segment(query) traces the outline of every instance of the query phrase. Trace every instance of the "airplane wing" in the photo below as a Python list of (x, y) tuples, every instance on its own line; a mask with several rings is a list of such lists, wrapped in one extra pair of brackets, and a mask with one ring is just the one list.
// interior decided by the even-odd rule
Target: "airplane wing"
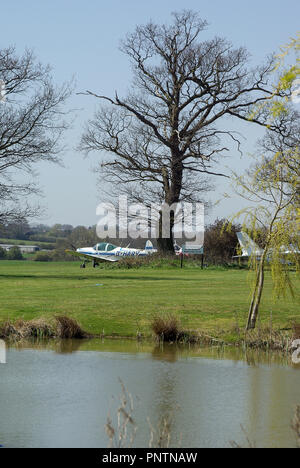
[(118, 261), (118, 259), (115, 259), (97, 255), (90, 254), (86, 254), (70, 250), (66, 250), (65, 252), (71, 255), (78, 257), (78, 258), (93, 259), (97, 260), (99, 263), (107, 261), (114, 262)]

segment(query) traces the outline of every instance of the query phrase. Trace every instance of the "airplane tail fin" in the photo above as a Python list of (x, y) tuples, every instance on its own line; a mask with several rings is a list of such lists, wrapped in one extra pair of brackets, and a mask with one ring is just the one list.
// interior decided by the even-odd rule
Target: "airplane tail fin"
[(145, 246), (145, 250), (149, 250), (147, 251), (153, 250), (153, 245), (151, 241), (149, 240), (148, 239)]
[(262, 249), (260, 249), (258, 245), (251, 239), (247, 233), (243, 232), (238, 232), (237, 235), (240, 245), (242, 249), (242, 255), (245, 256), (249, 256), (249, 257), (254, 254), (259, 255), (262, 253)]

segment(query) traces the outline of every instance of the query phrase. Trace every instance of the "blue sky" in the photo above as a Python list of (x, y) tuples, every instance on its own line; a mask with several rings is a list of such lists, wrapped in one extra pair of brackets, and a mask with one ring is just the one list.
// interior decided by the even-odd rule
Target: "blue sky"
[[(268, 53), (275, 51), (299, 30), (300, 4), (297, 0), (271, 0), (244, 2), (235, 0), (187, 1), (170, 0), (145, 2), (134, 0), (105, 2), (101, 0), (89, 0), (82, 2), (75, 0), (48, 1), (16, 0), (10, 3), (0, 0), (1, 32), (1, 48), (14, 43), (20, 52), (26, 47), (33, 48), (40, 61), (51, 64), (56, 83), (60, 83), (74, 76), (76, 80), (76, 91), (89, 89), (102, 94), (113, 95), (115, 90), (124, 94), (130, 85), (131, 73), (127, 58), (119, 50), (119, 41), (138, 24), (143, 24), (152, 19), (157, 22), (171, 22), (171, 12), (188, 8), (199, 12), (201, 17), (209, 21), (209, 27), (205, 34), (207, 38), (216, 35), (226, 37), (236, 46), (246, 46), (251, 54), (253, 64), (260, 63)], [(100, 154), (85, 160), (82, 154), (75, 151), (85, 121), (91, 117), (98, 103), (92, 98), (74, 95), (68, 105), (77, 109), (73, 128), (66, 134), (65, 141), (68, 147), (63, 156), (64, 168), (46, 163), (38, 166), (40, 184), (45, 192), (41, 202), (48, 211), (42, 221), (51, 224), (56, 222), (89, 225), (97, 223), (95, 210), (97, 202), (101, 201), (101, 190), (97, 189), (93, 167), (102, 159)], [(236, 129), (242, 131), (246, 139), (243, 146), (245, 155), (242, 159), (234, 150), (222, 165), (242, 171), (249, 162), (246, 153), (254, 151), (254, 144), (261, 131), (237, 124)], [(231, 214), (240, 207), (240, 201), (236, 199), (222, 202), (210, 212), (209, 219)], [(226, 183), (219, 178), (216, 191), (209, 196), (214, 201), (222, 198), (222, 193), (230, 191)]]

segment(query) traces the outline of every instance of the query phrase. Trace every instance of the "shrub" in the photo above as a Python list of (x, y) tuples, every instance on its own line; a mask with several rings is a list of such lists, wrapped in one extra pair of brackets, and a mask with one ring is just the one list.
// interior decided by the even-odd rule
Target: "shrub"
[(66, 253), (64, 249), (56, 249), (52, 251), (52, 260), (55, 261), (77, 261), (79, 260), (78, 257), (73, 256), (67, 253)]
[(204, 245), (204, 250), (205, 262), (212, 265), (225, 265), (233, 262), (232, 258), (236, 253), (236, 249), (238, 242), (236, 233), (242, 230), (240, 225), (229, 225), (228, 221), (224, 219), (218, 219), (212, 224), (206, 227)]
[(7, 255), (6, 250), (1, 247), (0, 248), (0, 260), (7, 258)]
[(35, 261), (44, 262), (49, 262), (53, 260), (53, 259), (50, 253), (46, 252), (38, 252), (35, 256), (33, 260)]
[[(155, 253), (147, 256), (126, 256), (122, 257), (119, 261), (111, 264), (107, 262), (107, 263), (103, 265), (103, 268), (136, 269), (143, 268), (180, 268), (180, 259), (174, 255), (163, 255), (159, 253)], [(201, 262), (198, 258), (194, 259), (188, 258), (190, 259), (186, 259), (186, 264), (194, 266), (201, 266)]]
[(18, 246), (14, 246), (8, 251), (7, 258), (10, 260), (23, 260), (23, 256), (21, 252), (19, 247)]

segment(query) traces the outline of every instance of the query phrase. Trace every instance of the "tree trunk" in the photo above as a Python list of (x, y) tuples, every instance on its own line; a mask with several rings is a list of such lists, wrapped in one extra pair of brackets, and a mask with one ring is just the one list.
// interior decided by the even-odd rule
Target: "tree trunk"
[[(172, 150), (172, 160), (171, 175), (170, 180), (167, 169), (163, 167), (162, 174), (164, 183), (165, 199), (165, 203), (171, 207), (174, 204), (179, 202), (182, 186), (183, 168), (181, 160), (180, 161), (181, 156), (178, 150)], [(162, 217), (162, 213), (160, 211), (159, 226), (159, 234), (157, 240), (158, 250), (162, 253), (167, 254), (174, 253), (174, 236), (173, 231), (175, 220), (174, 212), (170, 211), (170, 220), (167, 239), (162, 236), (163, 232), (163, 227), (162, 225), (163, 221)]]
[(174, 241), (173, 234), (174, 218), (171, 214), (170, 217), (170, 226), (169, 237), (166, 238), (162, 237), (162, 214), (160, 211), (159, 228), (159, 234), (157, 240), (158, 251), (161, 253), (166, 254), (174, 254)]
[(163, 238), (158, 238), (157, 241), (158, 250), (160, 253), (169, 254), (174, 254), (174, 250), (173, 239)]
[(255, 329), (262, 295), (264, 284), (264, 270), (266, 254), (266, 249), (261, 258), (257, 274), (256, 283), (253, 293), (252, 299), (249, 311), (248, 320), (246, 330)]

